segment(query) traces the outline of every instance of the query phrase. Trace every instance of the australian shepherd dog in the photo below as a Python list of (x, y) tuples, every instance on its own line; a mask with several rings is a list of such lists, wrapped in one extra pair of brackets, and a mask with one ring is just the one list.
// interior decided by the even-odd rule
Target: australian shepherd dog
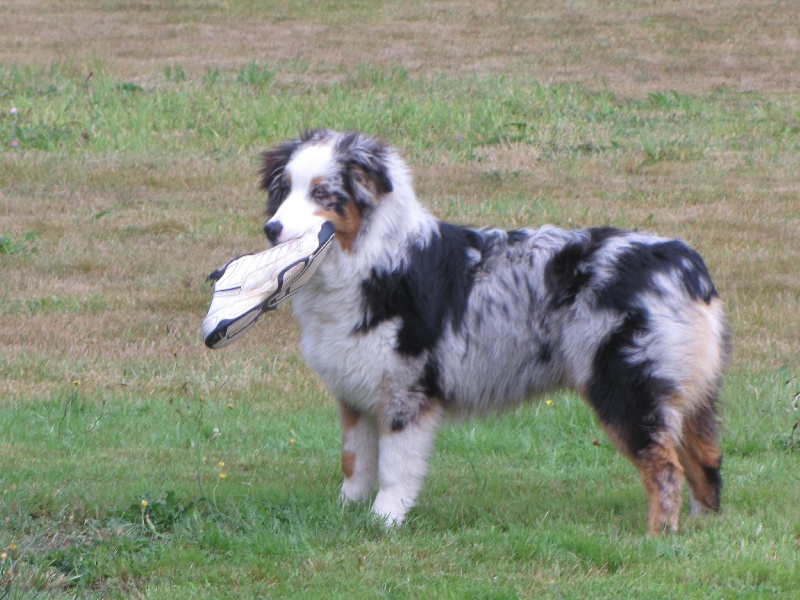
[(437, 432), (447, 416), (478, 415), (509, 408), (562, 385), (577, 391), (592, 407), (609, 438), (637, 468), (648, 497), (650, 533), (678, 530), (684, 476), (690, 487), (691, 515), (719, 510), (722, 481), (717, 406), (729, 340), (723, 306), (701, 256), (683, 241), (606, 227), (567, 231), (551, 226), (520, 230), (471, 229), (437, 220), (416, 199), (409, 168), (392, 148), (363, 133), (312, 130), (263, 154), (261, 185), (268, 195), (265, 234), (276, 245), (302, 235), (314, 219), (324, 218), (335, 224), (335, 244), (308, 283), (294, 296), (293, 311), (302, 328), (302, 352), (338, 402), (343, 434), (341, 497), (346, 501), (366, 501), (378, 489), (371, 510), (388, 524), (400, 524), (414, 505), (424, 479)]

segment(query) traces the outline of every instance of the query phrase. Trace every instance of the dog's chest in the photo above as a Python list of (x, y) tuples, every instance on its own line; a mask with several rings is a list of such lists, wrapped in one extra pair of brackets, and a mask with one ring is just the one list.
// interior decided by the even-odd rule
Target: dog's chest
[(366, 332), (358, 330), (358, 326), (363, 317), (363, 310), (360, 296), (351, 292), (328, 294), (318, 292), (311, 296), (298, 294), (294, 306), (294, 313), (302, 328), (301, 347), (306, 362), (318, 374), (335, 397), (346, 400), (355, 406), (368, 409), (377, 401), (377, 392), (386, 378), (386, 373), (397, 369), (399, 357), (395, 350), (399, 324), (394, 321), (386, 321)]

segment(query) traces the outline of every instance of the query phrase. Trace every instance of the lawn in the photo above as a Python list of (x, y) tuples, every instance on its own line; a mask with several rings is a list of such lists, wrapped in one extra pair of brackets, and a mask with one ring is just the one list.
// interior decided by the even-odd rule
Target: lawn
[[(523, 2), (292, 2), (271, 6), (256, 1), (150, 2), (24, 0), (0, 6), (0, 344), (0, 598), (199, 598), (276, 597), (319, 598), (669, 598), (794, 597), (800, 581), (800, 240), (800, 23), (793, 1), (768, 2), (588, 0), (567, 3)], [(723, 391), (723, 514), (684, 522), (679, 535), (646, 539), (646, 499), (635, 469), (615, 451), (577, 395), (559, 392), (509, 414), (444, 427), (420, 503), (400, 530), (386, 531), (370, 519), (368, 507), (339, 504), (340, 437), (336, 405), (302, 359), (290, 309), (277, 310), (229, 349), (208, 351), (197, 334), (212, 294), (204, 276), (235, 255), (263, 248), (263, 198), (257, 188), (258, 155), (263, 150), (310, 126), (363, 129), (394, 144), (411, 164), (420, 200), (442, 219), (501, 227), (614, 225), (685, 238), (705, 256), (728, 310), (735, 350)]]

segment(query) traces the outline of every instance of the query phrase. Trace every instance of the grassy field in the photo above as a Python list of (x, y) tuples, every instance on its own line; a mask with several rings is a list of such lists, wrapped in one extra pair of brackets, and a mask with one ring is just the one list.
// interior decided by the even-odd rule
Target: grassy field
[[(340, 598), (671, 598), (796, 597), (800, 575), (800, 187), (800, 18), (793, 2), (583, 0), (572, 2), (381, 2), (346, 0), (319, 4), (302, 0), (270, 6), (254, 1), (155, 2), (0, 0), (0, 492), (0, 598), (98, 597), (195, 598), (255, 597)], [(235, 346), (211, 353), (197, 335), (211, 297), (205, 275), (234, 255), (261, 248), (263, 200), (257, 188), (258, 152), (310, 125), (368, 130), (397, 145), (413, 167), (419, 197), (440, 218), (510, 228), (551, 223), (565, 227), (611, 224), (683, 237), (703, 253), (727, 304), (735, 350), (723, 394), (724, 506), (721, 516), (685, 522), (679, 536), (646, 539), (646, 499), (634, 468), (618, 455), (577, 396), (558, 393), (509, 415), (444, 427), (421, 500), (402, 529), (386, 532), (370, 520), (367, 508), (338, 504), (340, 441), (335, 404), (299, 356), (297, 328), (286, 308), (271, 315)]]

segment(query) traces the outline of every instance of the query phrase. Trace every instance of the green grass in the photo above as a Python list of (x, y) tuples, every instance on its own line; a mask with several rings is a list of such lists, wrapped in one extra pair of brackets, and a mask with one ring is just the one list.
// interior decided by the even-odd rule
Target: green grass
[[(797, 456), (783, 451), (777, 439), (749, 446), (746, 433), (732, 432), (726, 438), (727, 511), (720, 517), (687, 525), (682, 535), (663, 540), (645, 540), (643, 495), (634, 472), (602, 438), (586, 408), (573, 396), (555, 395), (553, 403), (518, 411), (515, 416), (445, 429), (419, 509), (402, 530), (386, 533), (369, 521), (364, 509), (338, 505), (336, 411), (321, 393), (312, 394), (310, 411), (274, 410), (272, 397), (232, 406), (188, 395), (88, 394), (74, 384), (60, 395), (39, 400), (24, 411), (4, 411), (2, 428), (27, 432), (15, 439), (17, 462), (4, 481), (5, 535), (15, 545), (20, 579), (36, 590), (65, 577), (75, 592), (109, 595), (137, 589), (152, 597), (237, 596), (393, 595), (439, 597), (520, 597), (532, 593), (567, 597), (589, 594), (618, 597), (721, 597), (760, 592), (790, 592), (797, 581), (797, 523), (786, 517), (792, 510), (785, 477), (797, 467)], [(768, 402), (782, 403), (783, 382), (752, 382), (768, 388)], [(790, 425), (773, 416), (754, 424), (770, 431)]]
[[(609, 72), (572, 78), (519, 71), (520, 46), (539, 22), (510, 2), (488, 15), (477, 3), (462, 15), (451, 5), (396, 7), (386, 2), (367, 17), (371, 27), (397, 17), (420, 28), (444, 26), (424, 52), (427, 67), (372, 57), (368, 52), (327, 65), (298, 46), (269, 61), (244, 53), (232, 59), (228, 36), (211, 40), (223, 59), (198, 61), (170, 45), (181, 25), (197, 33), (213, 22), (244, 32), (261, 13), (253, 3), (173, 5), (150, 20), (159, 60), (140, 59), (149, 47), (141, 41), (101, 62), (89, 51), (55, 60), (31, 46), (21, 61), (16, 40), (0, 46), (0, 376), (0, 598), (87, 597), (207, 598), (262, 597), (557, 598), (794, 597), (800, 577), (798, 354), (800, 346), (800, 185), (800, 110), (794, 88), (700, 87), (701, 67), (738, 59), (754, 82), (768, 78), (759, 59), (729, 52), (725, 27), (706, 24), (687, 1), (674, 8), (687, 22), (657, 13), (639, 21), (613, 20), (632, 6), (624, 1), (604, 4), (608, 20), (592, 1), (573, 8), (599, 28), (593, 48), (608, 62)], [(618, 455), (577, 396), (560, 392), (508, 415), (444, 427), (422, 497), (403, 528), (387, 532), (370, 520), (367, 507), (339, 504), (340, 435), (335, 403), (303, 363), (290, 310), (277, 311), (237, 344), (218, 353), (204, 349), (197, 332), (211, 297), (204, 275), (236, 254), (260, 248), (263, 199), (257, 191), (258, 152), (308, 126), (366, 129), (399, 147), (412, 166), (420, 198), (438, 216), (464, 223), (512, 228), (549, 222), (566, 227), (609, 224), (683, 236), (704, 254), (726, 303), (734, 336), (734, 356), (723, 393), (724, 511), (719, 517), (684, 521), (679, 536), (646, 539), (646, 500), (634, 468)], [(373, 40), (353, 24), (360, 2), (341, 2), (320, 13), (293, 2), (274, 16), (305, 43), (335, 51), (342, 31)], [(579, 63), (578, 50), (562, 41), (590, 39), (579, 19), (542, 6), (550, 45), (528, 67)], [(74, 14), (114, 20), (151, 14), (141, 7), (111, 2), (95, 7), (74, 2)], [(657, 37), (665, 55), (685, 58), (688, 75), (668, 61), (657, 74), (640, 58)], [(474, 44), (497, 69), (453, 67)], [(652, 81), (685, 74), (695, 87), (653, 87)], [(725, 12), (720, 17), (737, 38), (736, 22), (753, 22)], [(777, 60), (783, 53), (760, 42), (753, 47)], [(634, 60), (615, 46), (616, 35), (627, 39)], [(779, 23), (776, 4), (764, 23)], [(11, 10), (20, 31), (29, 25)]]
[(47, 69), (13, 67), (0, 71), (0, 89), (17, 111), (15, 115), (4, 114), (0, 142), (7, 149), (16, 141), (18, 151), (35, 150), (96, 154), (113, 153), (156, 154), (188, 151), (220, 159), (293, 136), (304, 128), (324, 123), (339, 129), (356, 128), (401, 140), (414, 157), (435, 151), (468, 158), (475, 148), (515, 142), (536, 148), (546, 158), (641, 151), (643, 167), (666, 160), (691, 161), (709, 154), (759, 149), (778, 153), (797, 149), (799, 128), (792, 97), (745, 96), (720, 90), (699, 98), (674, 92), (649, 94), (645, 99), (623, 99), (606, 92), (593, 92), (577, 84), (548, 85), (500, 76), (418, 79), (401, 69), (387, 73), (362, 66), (342, 83), (309, 85), (271, 84), (271, 67), (252, 63), (236, 72), (191, 80), (184, 74), (174, 86), (175, 77), (167, 74), (162, 84), (148, 89), (96, 72), (86, 79), (69, 77), (55, 67)]

